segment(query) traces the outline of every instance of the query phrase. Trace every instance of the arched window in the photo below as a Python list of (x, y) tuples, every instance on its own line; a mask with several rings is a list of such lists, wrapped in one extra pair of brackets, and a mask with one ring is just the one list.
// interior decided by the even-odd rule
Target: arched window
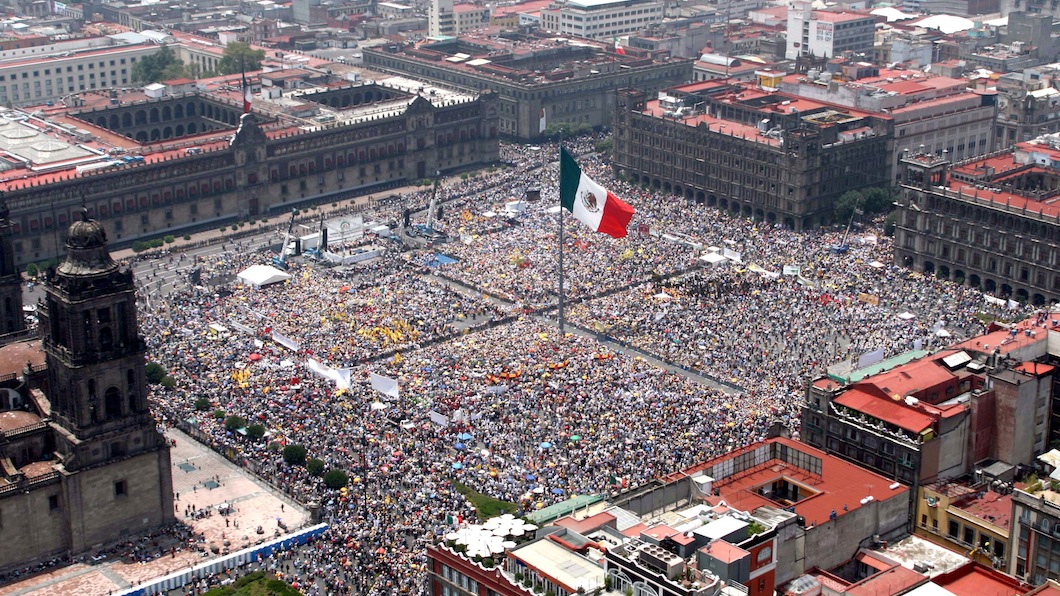
[(138, 410), (136, 403), (137, 399), (136, 378), (135, 372), (131, 369), (127, 371), (127, 383), (128, 405), (128, 410), (130, 413), (135, 412)]
[(102, 327), (99, 332), (99, 342), (101, 351), (110, 351), (113, 347), (113, 337), (111, 329), (108, 327)]
[(111, 386), (106, 390), (104, 400), (104, 407), (106, 419), (116, 418), (122, 416), (121, 396), (120, 391), (117, 387)]

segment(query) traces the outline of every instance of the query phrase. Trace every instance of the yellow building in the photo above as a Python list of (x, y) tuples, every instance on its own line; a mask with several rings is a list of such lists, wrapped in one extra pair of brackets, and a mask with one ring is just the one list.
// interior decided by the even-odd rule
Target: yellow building
[(974, 486), (954, 481), (940, 481), (921, 486), (918, 490), (916, 512), (915, 534), (988, 565), (1004, 570), (1009, 549), (1010, 524), (1012, 507), (1011, 493), (1004, 489), (1002, 494), (990, 489), (986, 482)]

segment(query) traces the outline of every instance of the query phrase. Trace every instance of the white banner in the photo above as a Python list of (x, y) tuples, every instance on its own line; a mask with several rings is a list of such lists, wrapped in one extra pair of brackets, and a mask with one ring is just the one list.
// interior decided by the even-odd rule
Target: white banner
[(742, 256), (740, 252), (727, 247), (723, 249), (723, 256), (733, 261), (738, 263), (742, 262), (741, 257)]
[(291, 350), (296, 351), (300, 350), (300, 344), (296, 341), (289, 338), (275, 331), (272, 334), (272, 339), (277, 343)]
[(801, 272), (801, 266), (795, 265), (785, 265), (783, 268), (783, 275), (799, 275)]
[(857, 365), (858, 369), (862, 369), (882, 361), (885, 353), (883, 348), (879, 348), (877, 349), (863, 354), (859, 357)]
[(370, 373), (370, 380), (372, 388), (377, 391), (394, 398), (399, 398), (399, 389), (397, 380), (384, 376), (373, 373)]
[(306, 361), (306, 366), (312, 371), (335, 382), (340, 389), (349, 389), (350, 385), (350, 369), (335, 369), (321, 363), (313, 358)]
[(433, 411), (429, 411), (429, 418), (432, 422), (441, 426), (447, 426), (449, 421), (448, 417), (437, 412)]

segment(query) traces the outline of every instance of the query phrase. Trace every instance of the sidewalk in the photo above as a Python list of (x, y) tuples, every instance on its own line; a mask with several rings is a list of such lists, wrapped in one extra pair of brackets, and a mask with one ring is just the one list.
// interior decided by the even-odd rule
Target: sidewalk
[[(177, 251), (215, 243), (222, 240), (235, 240), (254, 235), (266, 233), (270, 228), (288, 224), (291, 216), (290, 211), (269, 216), (254, 216), (255, 224), (245, 226), (236, 231), (231, 231), (232, 223), (218, 224), (214, 228), (190, 234), (190, 239), (184, 240), (185, 234), (173, 234), (175, 241), (160, 248), (138, 253), (130, 247), (120, 249), (111, 252), (112, 258), (118, 261), (156, 253), (161, 250)], [(400, 195), (422, 190), (420, 186), (406, 186), (386, 191), (357, 196), (351, 199), (343, 199), (336, 201), (325, 198), (316, 204), (308, 202), (297, 208), (300, 212), (299, 221), (306, 209), (320, 207), (328, 218), (343, 214), (352, 207), (359, 205), (370, 205), (378, 195), (380, 198), (396, 194)], [(334, 203), (338, 203), (337, 209), (329, 206)], [(226, 232), (220, 231), (220, 227), (226, 227)], [(160, 231), (158, 237), (165, 235), (164, 231)], [(312, 217), (319, 218), (319, 211)], [(324, 206), (328, 207), (325, 211)]]

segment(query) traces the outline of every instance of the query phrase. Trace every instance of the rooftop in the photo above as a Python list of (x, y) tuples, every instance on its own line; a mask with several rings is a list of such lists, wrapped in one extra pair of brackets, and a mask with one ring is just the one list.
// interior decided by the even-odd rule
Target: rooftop
[(701, 551), (705, 552), (711, 557), (727, 564), (734, 562), (749, 556), (750, 553), (742, 548), (731, 544), (723, 540), (715, 540), (702, 548)]
[(1012, 499), (1011, 494), (1002, 495), (989, 489), (980, 497), (962, 499), (959, 504), (954, 504), (954, 507), (988, 523), (1008, 531), (1010, 524), (1012, 505)]
[(1012, 577), (978, 563), (973, 562), (946, 573), (940, 574), (933, 578), (932, 582), (955, 596), (1009, 595), (1026, 594), (1031, 591), (1031, 586), (1020, 582)]
[(14, 410), (16, 411), (10, 411), (0, 412), (0, 431), (7, 432), (24, 428), (34, 425), (41, 421), (40, 417), (30, 412)]
[[(715, 466), (731, 466), (739, 464), (730, 475), (714, 483), (714, 487), (720, 494), (720, 498), (731, 507), (751, 512), (760, 507), (782, 508), (792, 507), (795, 513), (804, 517), (809, 525), (826, 523), (833, 510), (838, 517), (844, 514), (844, 506), (852, 512), (870, 501), (864, 499), (881, 500), (905, 497), (909, 488), (802, 443), (777, 436), (764, 442), (758, 442), (724, 456), (710, 460), (664, 478), (664, 482), (702, 473), (716, 478), (723, 475), (713, 473)], [(758, 493), (758, 489), (782, 478), (806, 488), (811, 494), (795, 503), (781, 503)], [(766, 462), (758, 465), (749, 465), (754, 460)]]
[(554, 582), (564, 586), (571, 592), (582, 586), (603, 586), (605, 573), (604, 569), (585, 558), (575, 555), (552, 540), (535, 540), (508, 552), (508, 556), (521, 561), (529, 567), (537, 569), (541, 574), (548, 577)]

